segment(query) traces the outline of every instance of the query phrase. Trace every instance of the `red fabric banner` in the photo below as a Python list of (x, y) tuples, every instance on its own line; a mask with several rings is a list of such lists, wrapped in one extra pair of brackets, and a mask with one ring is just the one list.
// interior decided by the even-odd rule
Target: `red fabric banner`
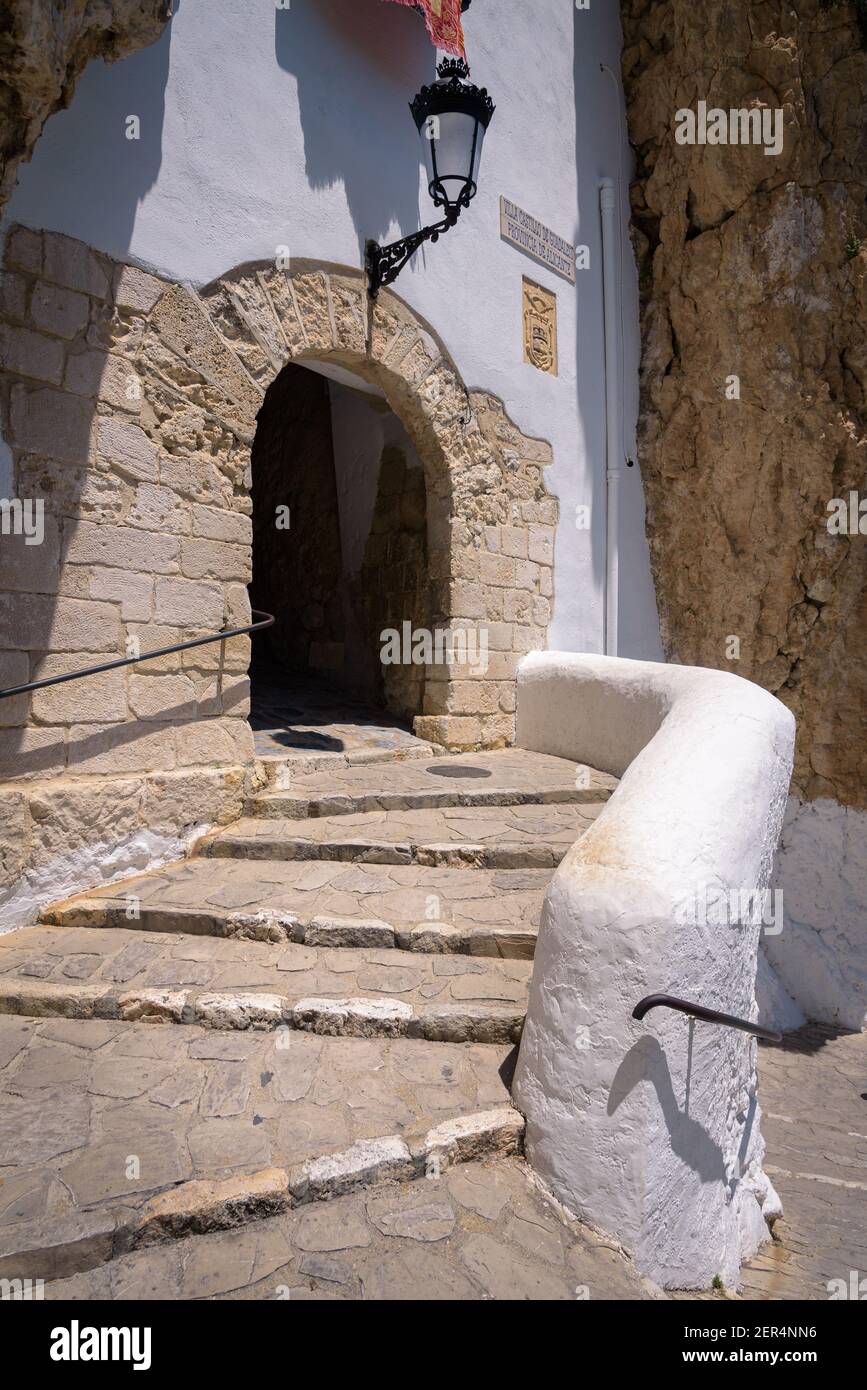
[(423, 12), (426, 26), (431, 39), (437, 48), (450, 54), (466, 58), (461, 17), (461, 0), (392, 0), (390, 2), (413, 6)]

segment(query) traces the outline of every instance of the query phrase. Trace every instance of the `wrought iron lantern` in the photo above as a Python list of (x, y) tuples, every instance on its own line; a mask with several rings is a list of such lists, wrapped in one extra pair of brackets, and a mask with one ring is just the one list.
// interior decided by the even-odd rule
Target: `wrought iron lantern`
[(411, 103), (410, 108), (424, 146), (429, 192), (435, 207), (443, 209), (442, 220), (385, 247), (374, 241), (366, 242), (366, 265), (370, 295), (375, 298), (380, 288), (393, 282), (412, 255), (427, 239), (435, 243), (441, 234), (453, 226), (476, 194), (483, 140), (496, 106), (486, 91), (468, 82), (469, 68), (462, 58), (446, 58), (438, 66), (438, 80), (431, 85), (423, 87)]

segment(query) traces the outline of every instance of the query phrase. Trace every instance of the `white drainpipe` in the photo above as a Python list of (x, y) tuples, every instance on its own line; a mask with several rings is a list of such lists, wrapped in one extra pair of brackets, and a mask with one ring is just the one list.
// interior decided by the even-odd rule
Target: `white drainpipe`
[(616, 657), (618, 650), (619, 519), (619, 485), (623, 452), (620, 430), (621, 415), (619, 369), (619, 331), (617, 269), (619, 262), (616, 192), (614, 180), (606, 178), (600, 183), (600, 203), (602, 234), (605, 372), (606, 429), (606, 581), (605, 654)]

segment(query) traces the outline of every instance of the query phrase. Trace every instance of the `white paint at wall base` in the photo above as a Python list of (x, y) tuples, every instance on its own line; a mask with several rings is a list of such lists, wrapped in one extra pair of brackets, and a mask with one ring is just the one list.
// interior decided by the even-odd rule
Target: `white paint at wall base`
[(99, 842), (80, 847), (30, 871), (16, 884), (0, 893), (1, 935), (37, 922), (41, 911), (48, 904), (80, 892), (97, 889), (132, 876), (146, 873), (188, 856), (194, 844), (216, 827), (204, 824), (187, 828), (176, 836), (143, 829), (116, 842)]
[(777, 884), (783, 889), (784, 929), (778, 936), (766, 938), (765, 950), (783, 985), (809, 1019), (857, 1030), (867, 1024), (867, 813), (826, 799), (805, 803), (792, 796), (788, 804), (776, 866)]
[(518, 745), (590, 763), (623, 779), (590, 830), (571, 849), (553, 878), (545, 903), (513, 1095), (527, 1118), (527, 1154), (542, 1178), (574, 1213), (616, 1236), (634, 1254), (641, 1273), (666, 1287), (706, 1287), (718, 1274), (728, 1286), (737, 1283), (740, 1265), (767, 1236), (764, 1217), (780, 1205), (763, 1171), (754, 1040), (740, 1032), (659, 1010), (640, 1024), (630, 1017), (636, 1002), (648, 993), (667, 992), (741, 1017), (754, 1018), (759, 924), (721, 926), (682, 919), (678, 908), (704, 884), (737, 891), (768, 887), (791, 774), (795, 723), (789, 711), (768, 693), (730, 673), (566, 653), (534, 653), (520, 665), (518, 685)]
[(792, 998), (774, 967), (770, 962), (763, 944), (759, 951), (756, 987), (756, 996), (759, 1021), (766, 1027), (782, 1032), (790, 1032), (803, 1026), (807, 1021), (805, 1014), (796, 1001)]

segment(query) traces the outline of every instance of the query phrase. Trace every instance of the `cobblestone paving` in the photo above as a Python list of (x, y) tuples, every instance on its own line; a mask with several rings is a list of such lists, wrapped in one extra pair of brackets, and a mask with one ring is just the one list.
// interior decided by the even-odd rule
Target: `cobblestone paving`
[(599, 801), (578, 805), (479, 807), (371, 812), (295, 820), (244, 818), (208, 841), (202, 852), (212, 856), (300, 859), (306, 858), (352, 860), (356, 862), (435, 863), (443, 860), (472, 867), (554, 867), (599, 814), (605, 802)]
[[(86, 894), (86, 902), (111, 904), (128, 919), (131, 898), (138, 900), (142, 908), (184, 908), (219, 917), (232, 913), (280, 912), (307, 921), (319, 916), (380, 921), (399, 927), (424, 926), (436, 922), (462, 927), (493, 924), (536, 929), (552, 871), (536, 869), (468, 872), (463, 869), (322, 862), (267, 862), (195, 858), (159, 872)], [(70, 924), (76, 917), (67, 911), (64, 920)]]
[(103, 1299), (424, 1300), (539, 1300), (646, 1299), (660, 1294), (638, 1276), (631, 1262), (616, 1249), (563, 1215), (538, 1192), (521, 1160), (504, 1159), (491, 1164), (468, 1164), (426, 1180), (317, 1204), (237, 1230), (188, 1239), (125, 1256), (101, 1268), (48, 1285), (46, 1298), (73, 1300)]
[[(0, 938), (0, 1070), (0, 1273), (27, 1254), (30, 1272), (52, 1255), (52, 1297), (574, 1299), (656, 1297), (619, 1250), (599, 1241), (542, 1196), (518, 1158), (522, 1121), (508, 1104), (513, 1047), (474, 1039), (518, 1032), (430, 1032), (437, 1009), (454, 1029), (458, 1013), (477, 1027), (520, 1027), (543, 898), (556, 860), (599, 813), (615, 782), (566, 761), (513, 751), (291, 773), (290, 788), (259, 798), (260, 817), (240, 822), (216, 838), (220, 852), (100, 890), (46, 912), (47, 924)], [(743, 1271), (743, 1298), (826, 1298), (831, 1279), (858, 1283), (867, 1269), (867, 1039), (812, 1027), (760, 1051), (759, 1072), (768, 1168), (785, 1204), (776, 1239)], [(119, 1021), (142, 1013), (87, 1017), (136, 989), (175, 1001), (162, 1014), (185, 1027)], [(441, 1153), (443, 1124), (469, 1136), (447, 1151), (458, 1166), (423, 1178), (428, 1159)], [(175, 1239), (139, 1250), (142, 1222), (180, 1220)], [(545, 854), (544, 867), (492, 867), (483, 855)], [(349, 1003), (362, 1009), (338, 1025), (353, 1036), (335, 1037), (332, 1015)], [(469, 778), (437, 778), (435, 766), (476, 769)], [(325, 1164), (310, 1191), (304, 1163)], [(471, 1166), (480, 1153), (501, 1156)]]
[[(124, 1204), (184, 1181), (258, 1170), (271, 1164), (292, 1165), (311, 1157), (341, 1150), (360, 1140), (418, 1132), (451, 1117), (509, 1104), (508, 1089), (500, 1073), (513, 1051), (507, 1046), (430, 1043), (418, 1040), (315, 1037), (305, 1033), (219, 1033), (193, 1026), (181, 1028), (82, 1020), (40, 1020), (0, 1017), (0, 1255), (13, 1248), (20, 1223), (52, 1222), (81, 1210)], [(139, 1161), (131, 1176), (130, 1155)]]
[(399, 950), (316, 948), (289, 943), (278, 947), (261, 942), (190, 937), (116, 929), (71, 929), (36, 926), (0, 937), (0, 974), (45, 980), (155, 987), (187, 987), (226, 990), (279, 989), (296, 997), (310, 993), (392, 995), (416, 1002), (432, 998), (453, 1001), (525, 1001), (532, 962), (481, 960), (463, 956), (410, 954)]
[[(217, 1027), (249, 1027), (251, 1006), (257, 1025), (311, 1027), (316, 1031), (359, 1031), (485, 1041), (517, 1041), (524, 1016), (532, 964), (522, 960), (475, 959), (470, 956), (410, 953), (395, 949), (320, 947), (139, 932), (115, 928), (52, 928), (38, 925), (0, 938), (0, 1009), (7, 1013), (132, 1018), (152, 1017), (180, 1022), (200, 1021)], [(319, 1005), (320, 1000), (353, 1001), (352, 1025)], [(364, 1001), (374, 1003), (365, 1019)]]
[(774, 1244), (766, 1246), (743, 1271), (743, 1297), (774, 1299), (829, 1299), (829, 1281), (841, 1279), (848, 1288), (867, 1277), (867, 1034), (842, 1034), (814, 1024), (786, 1036), (781, 1046), (759, 1046), (760, 1097), (763, 1111), (762, 1129), (767, 1145), (765, 1166), (783, 1202), (784, 1216), (776, 1225)]
[[(504, 1096), (496, 1049), (297, 1038), (286, 1055), (260, 1034), (228, 1039), (203, 1034), (177, 1055), (177, 1031), (118, 1025), (0, 1019), (0, 1070), (6, 1119), (0, 1150), (0, 1251), (26, 1223), (48, 1216), (56, 1221), (83, 1198), (92, 1208), (147, 1193), (188, 1176), (223, 1174), (285, 1154), (287, 1108), (292, 1153), (300, 1156), (364, 1131), (371, 1109), (376, 1132), (385, 1119), (395, 1132), (418, 1117), (408, 1093), (437, 1117), (465, 1103), (484, 1104)], [(513, 1299), (637, 1298), (660, 1295), (637, 1277), (629, 1259), (561, 1213), (536, 1190), (521, 1160), (502, 1160), (450, 1169), (440, 1178), (335, 1199), (227, 1231), (141, 1250), (47, 1287), (48, 1298)], [(829, 1280), (865, 1277), (863, 1094), (867, 1038), (812, 1027), (759, 1054), (769, 1166), (785, 1203), (777, 1240), (744, 1269), (741, 1296), (746, 1299), (827, 1299)], [(143, 1180), (130, 1182), (123, 1167), (137, 1133), (146, 1160)], [(252, 1127), (238, 1090), (247, 1085), (261, 1123)], [(174, 1143), (179, 1110), (186, 1144)]]

